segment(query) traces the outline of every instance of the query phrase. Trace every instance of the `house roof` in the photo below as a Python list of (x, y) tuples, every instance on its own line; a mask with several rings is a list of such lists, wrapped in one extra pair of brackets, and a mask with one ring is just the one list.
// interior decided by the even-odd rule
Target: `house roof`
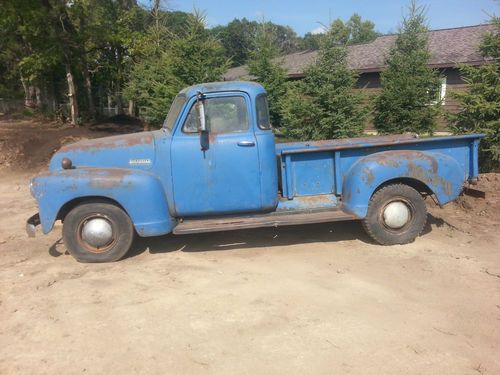
[[(430, 66), (437, 68), (453, 67), (461, 63), (476, 65), (484, 63), (488, 61), (482, 57), (479, 48), (483, 35), (487, 32), (493, 31), (496, 26), (489, 24), (478, 25), (429, 31), (428, 36), (431, 59)], [(396, 40), (397, 35), (386, 35), (376, 38), (372, 43), (352, 45), (348, 47), (348, 65), (361, 73), (378, 72), (383, 69), (385, 57)], [(287, 72), (290, 78), (303, 76), (304, 69), (316, 60), (318, 51), (304, 51), (291, 54), (278, 58)], [(228, 69), (224, 77), (227, 80), (251, 78), (248, 74), (246, 65)]]

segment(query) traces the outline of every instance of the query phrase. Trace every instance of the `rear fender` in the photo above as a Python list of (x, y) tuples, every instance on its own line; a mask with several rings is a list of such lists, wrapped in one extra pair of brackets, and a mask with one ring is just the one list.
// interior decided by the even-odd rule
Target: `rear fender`
[(369, 200), (378, 187), (391, 180), (415, 180), (425, 185), (436, 197), (441, 206), (457, 198), (462, 191), (463, 183), (466, 178), (464, 166), (460, 166), (457, 160), (443, 153), (423, 151), (386, 151), (375, 153), (362, 158), (352, 165), (344, 177), (342, 189), (343, 207), (344, 211), (351, 213), (362, 219), (367, 213)]
[(76, 199), (80, 201), (86, 197), (91, 198), (101, 197), (117, 202), (129, 215), (137, 232), (141, 236), (155, 236), (170, 233), (175, 224), (175, 220), (171, 217), (162, 184), (154, 175), (146, 171), (114, 168), (80, 168), (78, 169), (57, 171), (39, 175), (32, 180), (31, 187), (32, 195), (38, 200), (42, 229), (45, 234), (51, 231), (62, 207)]

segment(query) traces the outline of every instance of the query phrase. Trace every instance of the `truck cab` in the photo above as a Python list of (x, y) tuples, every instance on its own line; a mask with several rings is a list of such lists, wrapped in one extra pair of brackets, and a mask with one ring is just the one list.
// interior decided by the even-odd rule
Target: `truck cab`
[(34, 237), (36, 225), (40, 224), (44, 233), (51, 231), (56, 220), (63, 221), (63, 239), (68, 250), (77, 260), (85, 262), (104, 262), (119, 260), (130, 248), (135, 236), (157, 236), (170, 233), (183, 234), (273, 226), (306, 224), (343, 220), (361, 220), (367, 232), (375, 242), (385, 245), (402, 244), (413, 241), (423, 229), (427, 216), (424, 198), (432, 194), (441, 206), (457, 198), (466, 184), (478, 180), (478, 146), (483, 135), (420, 138), (410, 134), (402, 135), (285, 143), (276, 144), (269, 118), (266, 92), (261, 85), (249, 82), (222, 82), (196, 85), (184, 89), (175, 98), (160, 130), (83, 141), (62, 147), (51, 159), (48, 171), (31, 179), (31, 191), (38, 203), (39, 211), (27, 221), (27, 233)]
[[(182, 91), (175, 99), (164, 125), (165, 141), (170, 143), (171, 175), (175, 216), (198, 216), (274, 210), (278, 202), (277, 191), (277, 169), (273, 168), (276, 162), (274, 137), (269, 118), (266, 93), (261, 86), (253, 83), (229, 83), (196, 86)], [(205, 117), (204, 129), (200, 129), (200, 110), (202, 104)]]

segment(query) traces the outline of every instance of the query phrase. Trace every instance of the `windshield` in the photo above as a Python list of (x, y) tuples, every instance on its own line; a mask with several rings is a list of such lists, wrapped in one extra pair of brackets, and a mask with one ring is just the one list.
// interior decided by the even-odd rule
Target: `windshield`
[(171, 132), (179, 115), (186, 101), (186, 96), (184, 95), (178, 95), (174, 100), (171, 106), (167, 116), (164, 122), (164, 128), (167, 128)]

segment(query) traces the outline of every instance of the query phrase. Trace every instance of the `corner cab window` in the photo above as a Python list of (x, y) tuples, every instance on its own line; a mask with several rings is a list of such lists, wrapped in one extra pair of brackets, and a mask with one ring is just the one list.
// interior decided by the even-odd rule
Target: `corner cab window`
[(271, 125), (268, 107), (267, 97), (264, 95), (259, 95), (256, 100), (256, 105), (257, 119), (259, 128), (264, 129), (262, 130), (267, 130), (271, 129)]
[(174, 100), (171, 106), (167, 116), (164, 122), (163, 126), (169, 130), (172, 131), (172, 130), (179, 115), (186, 101), (186, 96), (184, 95), (178, 95)]
[[(225, 133), (242, 131), (247, 130), (249, 125), (247, 109), (245, 99), (240, 96), (231, 97), (209, 98), (204, 100), (205, 116), (207, 129), (213, 133)], [(195, 133), (199, 132), (199, 123), (197, 110), (194, 104), (190, 110), (189, 114), (184, 124), (183, 129), (184, 133)]]

